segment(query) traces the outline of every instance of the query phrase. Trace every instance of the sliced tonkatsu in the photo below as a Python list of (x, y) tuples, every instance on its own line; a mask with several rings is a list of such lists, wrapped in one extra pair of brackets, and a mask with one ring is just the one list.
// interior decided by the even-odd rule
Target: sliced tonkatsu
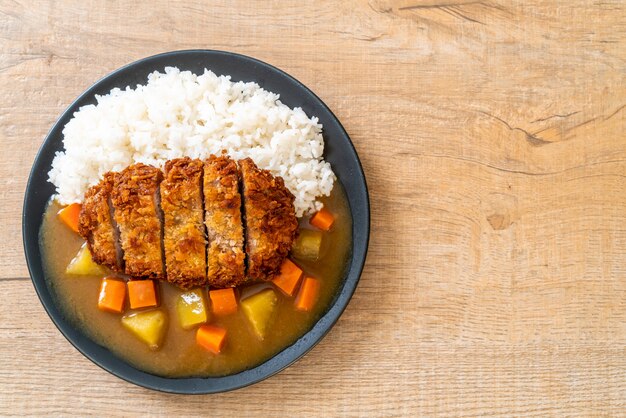
[(203, 162), (199, 160), (193, 160), (189, 158), (180, 158), (167, 161), (164, 168), (164, 179), (160, 184), (161, 207), (163, 214), (164, 231), (163, 240), (167, 280), (183, 289), (206, 285), (206, 248), (202, 187)]
[(204, 167), (204, 182), (205, 222), (208, 238), (207, 256), (208, 260), (208, 283), (214, 287), (234, 287), (246, 281), (245, 270), (245, 259), (243, 239), (243, 231), (241, 211), (241, 199), (238, 181), (238, 169), (235, 161), (226, 156), (212, 156), (206, 160)]
[(131, 165), (119, 173), (107, 173), (101, 182), (86, 193), (80, 217), (80, 233), (87, 241), (95, 262), (135, 278), (158, 278), (166, 280), (183, 289), (205, 286), (216, 288), (234, 287), (249, 281), (270, 280), (280, 271), (280, 266), (291, 249), (297, 234), (298, 224), (294, 207), (294, 197), (286, 187), (282, 178), (273, 176), (269, 171), (258, 168), (250, 158), (236, 162), (227, 156), (209, 156), (206, 161), (183, 158), (167, 161), (164, 168), (165, 175), (155, 167), (139, 163)]
[(239, 161), (244, 202), (244, 213), (246, 236), (247, 276), (254, 280), (270, 280), (278, 273), (281, 264), (291, 249), (297, 234), (298, 224), (295, 214), (294, 201), (294, 196), (286, 187), (282, 178), (273, 176), (269, 171), (260, 169), (255, 164), (251, 158)]
[(119, 226), (121, 247), (124, 253), (125, 273), (131, 276), (151, 278), (164, 278), (164, 269), (161, 233), (162, 229), (162, 222), (160, 218), (159, 200), (159, 185), (163, 176), (162, 172), (153, 166), (137, 163), (126, 168), (116, 176), (111, 195), (111, 200), (114, 211), (114, 220)]
[(114, 183), (117, 174), (109, 172), (105, 174), (103, 180), (99, 183), (89, 188), (85, 195), (79, 218), (79, 232), (82, 237), (85, 238), (93, 259), (96, 263), (104, 265), (114, 270), (119, 271), (123, 269), (123, 261), (121, 252), (119, 247), (116, 226), (111, 214), (110, 205), (110, 198)]

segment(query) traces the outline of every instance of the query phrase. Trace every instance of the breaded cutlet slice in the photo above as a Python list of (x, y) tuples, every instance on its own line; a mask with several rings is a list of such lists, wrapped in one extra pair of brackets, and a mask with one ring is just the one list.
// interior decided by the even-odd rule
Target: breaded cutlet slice
[(126, 168), (116, 176), (111, 195), (111, 201), (114, 208), (114, 218), (119, 228), (121, 246), (124, 252), (125, 273), (134, 277), (155, 278), (162, 278), (164, 274), (161, 237), (162, 225), (158, 200), (159, 185), (163, 176), (161, 171), (153, 166), (137, 163)]
[(116, 226), (112, 218), (110, 203), (110, 197), (114, 184), (116, 173), (108, 172), (99, 183), (89, 188), (86, 192), (79, 217), (79, 232), (82, 237), (86, 239), (88, 247), (95, 262), (106, 266), (117, 272), (123, 272), (123, 261), (117, 240)]
[(207, 251), (208, 273), (207, 278), (210, 286), (220, 288), (237, 286), (245, 281), (245, 261), (241, 207), (241, 199), (238, 182), (238, 169), (236, 163), (227, 156), (217, 156), (211, 155), (204, 163), (204, 181), (203, 185), (205, 208), (205, 222), (208, 238), (208, 247)]
[(247, 263), (247, 276), (255, 280), (271, 280), (279, 271), (282, 263), (289, 252), (297, 235), (298, 223), (295, 215), (294, 196), (286, 187), (282, 178), (273, 176), (269, 171), (260, 169), (255, 164), (249, 157), (239, 162), (243, 189)]
[(163, 238), (167, 280), (183, 289), (206, 285), (206, 246), (202, 189), (203, 162), (199, 160), (193, 160), (187, 157), (167, 161), (165, 165), (164, 178), (160, 185), (161, 201), (161, 208), (163, 212), (164, 231)]

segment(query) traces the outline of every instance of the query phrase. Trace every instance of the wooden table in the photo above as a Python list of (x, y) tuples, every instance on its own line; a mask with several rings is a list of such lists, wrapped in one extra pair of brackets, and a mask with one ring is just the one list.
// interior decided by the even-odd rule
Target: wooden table
[[(0, 197), (0, 413), (60, 415), (304, 415), (432, 415), (625, 416), (626, 399), (626, 3), (616, 0), (598, 2), (370, 0), (308, 2), (190, 1), (74, 1), (36, 2), (0, 0)], [(369, 256), (358, 290), (337, 326), (310, 354), (280, 374), (250, 388), (213, 396), (173, 396), (135, 387), (107, 373), (79, 354), (60, 334), (44, 312), (28, 277), (21, 241), (20, 217), (24, 190), (31, 163), (49, 127), (74, 98), (96, 80), (126, 63), (160, 52), (191, 48), (221, 49), (251, 55), (287, 71), (315, 91), (340, 118), (359, 152), (371, 191), (372, 229)]]

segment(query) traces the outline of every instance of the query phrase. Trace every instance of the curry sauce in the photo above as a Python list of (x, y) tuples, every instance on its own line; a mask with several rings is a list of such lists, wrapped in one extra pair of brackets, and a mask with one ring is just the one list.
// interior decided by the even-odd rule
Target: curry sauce
[[(320, 199), (335, 216), (335, 222), (330, 231), (324, 232), (320, 257), (317, 261), (293, 259), (304, 271), (304, 275), (319, 279), (321, 283), (319, 298), (311, 311), (304, 312), (294, 309), (294, 297), (285, 296), (279, 289), (274, 288), (278, 301), (277, 310), (270, 328), (264, 339), (260, 340), (254, 332), (242, 310), (227, 316), (216, 316), (210, 313), (207, 323), (220, 326), (227, 330), (226, 344), (220, 354), (212, 354), (195, 343), (196, 328), (185, 330), (179, 324), (176, 309), (176, 300), (183, 291), (165, 281), (158, 281), (159, 307), (168, 317), (163, 342), (158, 350), (152, 350), (121, 325), (121, 314), (105, 312), (98, 309), (97, 302), (102, 276), (79, 276), (66, 274), (65, 270), (84, 242), (81, 237), (62, 223), (56, 215), (61, 207), (52, 200), (48, 205), (40, 233), (40, 243), (46, 281), (64, 316), (87, 336), (136, 368), (157, 375), (166, 377), (217, 376), (233, 374), (257, 366), (293, 343), (310, 329), (321, 315), (329, 308), (344, 276), (351, 252), (352, 226), (348, 204), (343, 190), (337, 182), (330, 196)], [(273, 285), (268, 283), (261, 286), (257, 284), (237, 288), (238, 295), (252, 293), (255, 289)], [(300, 229), (312, 229), (307, 219), (300, 219)], [(204, 288), (205, 300), (208, 306), (209, 299)], [(134, 312), (127, 308), (125, 314)]]

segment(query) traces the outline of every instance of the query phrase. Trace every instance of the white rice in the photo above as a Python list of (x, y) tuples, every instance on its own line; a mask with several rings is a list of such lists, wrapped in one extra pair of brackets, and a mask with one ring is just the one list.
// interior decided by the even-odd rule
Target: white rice
[(56, 153), (48, 178), (56, 187), (58, 201), (63, 204), (82, 201), (86, 189), (100, 180), (103, 174), (109, 171), (119, 171), (137, 161), (162, 168), (166, 160), (184, 156), (202, 159), (225, 150), (234, 159), (252, 158), (258, 166), (282, 177), (286, 185), (295, 196), (296, 215), (300, 216), (322, 208), (316, 199), (331, 192), (335, 176), (330, 166), (322, 157), (324, 145), (321, 132), (322, 126), (316, 117), (308, 117), (300, 107), (292, 109), (281, 103), (277, 94), (266, 91), (253, 82), (231, 82), (229, 76), (218, 76), (207, 70), (200, 76), (172, 67), (166, 67), (164, 73), (155, 72), (149, 75), (147, 85), (139, 85), (134, 89), (113, 89), (109, 94), (97, 97), (97, 104), (81, 107), (63, 129), (65, 151)]

